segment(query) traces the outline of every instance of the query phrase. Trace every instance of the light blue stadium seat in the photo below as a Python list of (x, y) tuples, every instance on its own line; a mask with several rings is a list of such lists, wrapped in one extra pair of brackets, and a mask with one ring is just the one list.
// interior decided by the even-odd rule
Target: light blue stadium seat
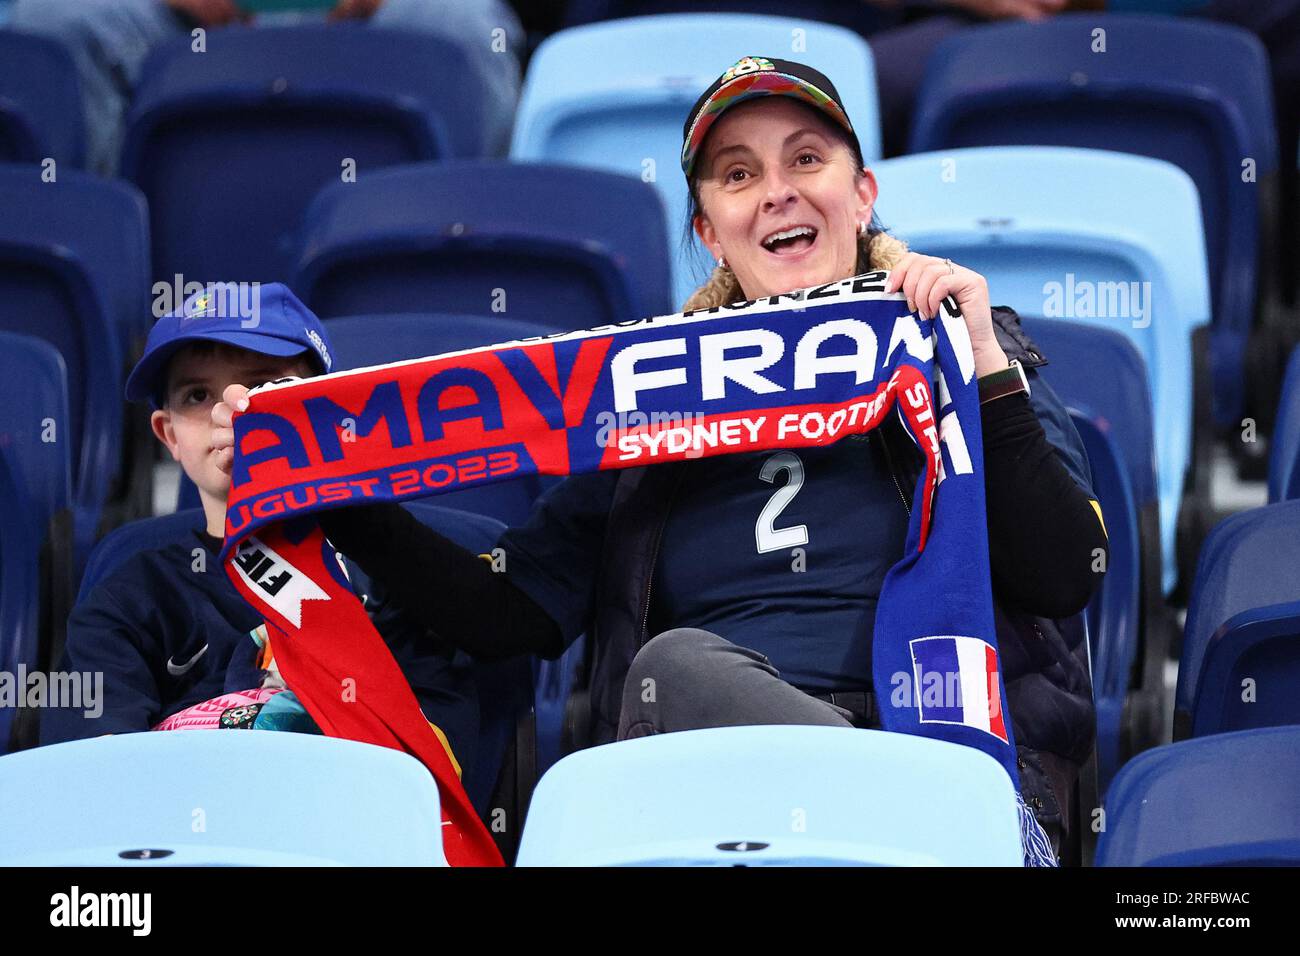
[(1270, 454), (1268, 477), (1268, 499), (1270, 503), (1300, 498), (1300, 347), (1293, 351), (1287, 366), (1276, 418)]
[(666, 226), (658, 192), (638, 178), (564, 166), (486, 161), (413, 164), (372, 173), (353, 183), (335, 183), (319, 192), (306, 213), (293, 288), (321, 317), (388, 312), (456, 312), (526, 320), (547, 331), (566, 331), (672, 312)]
[[(912, 152), (1007, 144), (1104, 147), (1172, 162), (1188, 173), (1199, 194), (1213, 309), (1208, 354), (1213, 390), (1213, 416), (1220, 425), (1237, 427), (1247, 391), (1245, 363), (1261, 276), (1261, 237), (1275, 186), (1278, 158), (1268, 54), (1260, 39), (1243, 28), (1196, 18), (1082, 12), (1055, 16), (1042, 21), (989, 24), (955, 32), (932, 53), (912, 117)], [(1117, 182), (1114, 198), (1121, 207), (1136, 193)], [(1098, 206), (1096, 199), (1081, 199), (1078, 208), (1083, 216)], [(1042, 184), (1058, 190), (1068, 181)], [(1026, 184), (1033, 175), (1020, 170)]]
[(519, 866), (652, 865), (1024, 865), (1014, 790), (1007, 774), (992, 758), (970, 747), (909, 735), (857, 729), (799, 726), (749, 726), (678, 732), (618, 742), (580, 751), (562, 759), (540, 780), (532, 800), (518, 858)]
[[(5, 825), (0, 828), (0, 865), (88, 866), (231, 865), (319, 865), (408, 866), (444, 865), (438, 790), (431, 774), (413, 757), (389, 748), (314, 735), (194, 730), (118, 735), (51, 745), (0, 758), (0, 805), (5, 806)], [(121, 856), (144, 849), (171, 853), (142, 859)]]
[[(0, 28), (0, 162), (37, 163), (49, 158), (55, 160), (57, 167), (78, 168), (84, 163), (85, 138), (82, 99), (79, 79), (71, 54), (59, 43), (48, 38)], [(0, 27), (9, 19), (7, 5), (0, 3)]]
[[(1196, 188), (1188, 176), (1172, 164), (1115, 152), (1044, 147), (990, 147), (944, 151), (883, 161), (873, 167), (880, 187), (876, 210), (886, 226), (920, 253), (950, 258), (986, 276), (993, 305), (1009, 305), (1025, 317), (1066, 318), (1107, 328), (1129, 337), (1147, 364), (1154, 417), (1160, 424), (1155, 445), (1164, 587), (1173, 588), (1177, 572), (1175, 545), (1178, 516), (1193, 447), (1193, 329), (1210, 321), (1209, 289)], [(1088, 290), (1105, 311), (1123, 315), (1084, 315)], [(1141, 292), (1142, 311), (1131, 296), (1120, 298), (1120, 289)]]
[(1300, 726), (1226, 733), (1167, 745), (1140, 754), (1120, 770), (1105, 800), (1105, 828), (1100, 835), (1096, 864), (1102, 866), (1205, 866), (1300, 865)]
[(1300, 723), (1300, 622), (1296, 618), (1295, 602), (1300, 599), (1300, 501), (1285, 501), (1235, 514), (1216, 525), (1204, 542), (1188, 607), (1175, 700), (1174, 739), (1279, 723)]
[(625, 173), (655, 183), (664, 199), (673, 261), (673, 301), (676, 310), (711, 271), (712, 260), (694, 238), (683, 244), (687, 192), (680, 162), (683, 126), (693, 102), (729, 67), (746, 54), (788, 58), (809, 64), (830, 78), (840, 92), (869, 164), (881, 154), (874, 61), (866, 41), (848, 29), (815, 21), (751, 15), (699, 13), (626, 18), (562, 30), (545, 39), (534, 54), (527, 71), (510, 153), (513, 159), (583, 165)]
[(382, 167), (419, 160), (480, 156), (487, 148), (483, 118), (488, 100), (486, 81), (459, 40), (420, 33), (337, 24), (295, 27), (225, 28), (211, 35), (206, 53), (194, 55), (189, 34), (159, 46), (147, 59), (128, 121), (121, 176), (138, 184), (151, 203), (156, 277), (169, 283), (177, 272), (188, 282), (288, 280), (299, 221), (312, 196), (325, 184), (340, 181), (351, 168), (357, 180)]

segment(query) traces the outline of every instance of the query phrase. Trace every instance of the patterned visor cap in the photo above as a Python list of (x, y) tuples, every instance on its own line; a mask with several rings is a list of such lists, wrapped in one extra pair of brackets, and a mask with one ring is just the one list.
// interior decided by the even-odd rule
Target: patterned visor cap
[(838, 91), (826, 76), (813, 68), (791, 61), (747, 55), (730, 68), (706, 90), (691, 110), (683, 129), (682, 168), (689, 181), (699, 149), (709, 130), (725, 110), (748, 99), (772, 95), (793, 97), (814, 107), (825, 114), (847, 133), (860, 156), (861, 148), (849, 118), (840, 104)]

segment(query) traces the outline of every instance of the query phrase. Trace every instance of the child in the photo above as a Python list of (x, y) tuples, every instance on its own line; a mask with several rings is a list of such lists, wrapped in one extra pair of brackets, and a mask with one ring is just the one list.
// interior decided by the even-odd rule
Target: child
[[(127, 381), (127, 399), (152, 403), (151, 429), (197, 487), (204, 511), (196, 526), (166, 546), (130, 556), (71, 612), (62, 671), (103, 672), (103, 713), (92, 717), (80, 710), (56, 709), (42, 715), (41, 742), (50, 743), (114, 733), (196, 727), (292, 729), (320, 732), (278, 677), (264, 622), (239, 595), (218, 561), (230, 476), (220, 465), (212, 443), (210, 411), (228, 385), (238, 383), (251, 387), (289, 376), (306, 377), (329, 372), (333, 363), (324, 326), (283, 284), (245, 287), (222, 302), (215, 286), (190, 298), (180, 310), (159, 320), (151, 331), (144, 354)], [(478, 736), (478, 705), (467, 657), (432, 654), (422, 631), (393, 609), (372, 586), (362, 601), (410, 683), (426, 717), (444, 733), (456, 760), (463, 768)], [(360, 571), (348, 566), (355, 589)]]

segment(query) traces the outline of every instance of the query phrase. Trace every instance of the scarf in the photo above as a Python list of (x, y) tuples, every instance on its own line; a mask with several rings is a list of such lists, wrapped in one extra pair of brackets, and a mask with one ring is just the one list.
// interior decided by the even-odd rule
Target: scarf
[(235, 586), (269, 622), (281, 674), (325, 733), (402, 749), (426, 763), (443, 797), (445, 855), (452, 865), (500, 863), (500, 858), (459, 783), (450, 757), (348, 585), (339, 562), (312, 514), (364, 501), (399, 501), (532, 474), (564, 475), (782, 447), (821, 446), (872, 429), (895, 413), (926, 460), (916, 485), (904, 556), (884, 577), (873, 637), (873, 676), (883, 729), (945, 740), (980, 749), (999, 761), (1019, 791), (1015, 749), (1000, 672), (990, 579), (978, 393), (970, 340), (952, 299), (929, 321), (910, 313), (902, 293), (885, 294), (883, 271), (733, 306), (639, 320), (267, 386), (252, 391), (247, 410), (234, 417), (235, 452), (222, 555)]

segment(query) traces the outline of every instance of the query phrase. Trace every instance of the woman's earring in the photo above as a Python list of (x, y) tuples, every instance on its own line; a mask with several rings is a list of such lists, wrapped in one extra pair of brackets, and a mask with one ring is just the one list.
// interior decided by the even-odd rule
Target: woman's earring
[(860, 237), (865, 237), (868, 232), (868, 223), (865, 221), (859, 221), (859, 227), (858, 231)]
[(719, 256), (717, 260), (717, 267), (723, 270), (727, 270), (728, 266), (724, 256)]

